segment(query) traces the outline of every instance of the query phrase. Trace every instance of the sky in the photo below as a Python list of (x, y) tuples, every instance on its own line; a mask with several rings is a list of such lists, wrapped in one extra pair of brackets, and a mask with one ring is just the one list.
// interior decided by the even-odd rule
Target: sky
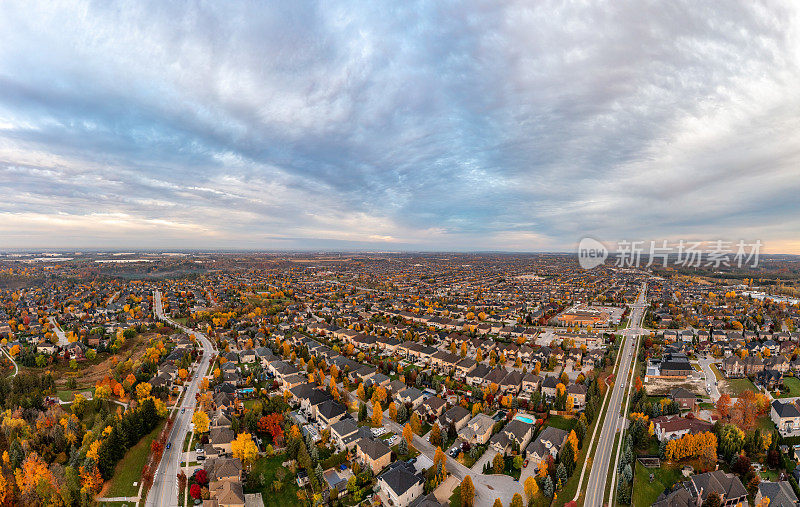
[(618, 0), (607, 2), (392, 0), (306, 2), (4, 1), (0, 3), (0, 248), (141, 248), (510, 251), (570, 251), (586, 235), (606, 242), (629, 240), (762, 240), (768, 253), (800, 253), (800, 2), (743, 0), (739, 2)]

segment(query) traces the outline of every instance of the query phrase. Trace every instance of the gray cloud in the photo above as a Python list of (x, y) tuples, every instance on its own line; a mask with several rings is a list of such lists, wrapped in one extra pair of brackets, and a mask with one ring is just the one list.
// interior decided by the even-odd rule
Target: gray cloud
[(800, 40), (800, 17), (794, 2), (738, 2), (721, 8), (714, 2), (617, 2), (609, 3), (513, 2), (230, 2), (34, 2), (0, 3), (0, 238), (6, 246), (102, 246), (297, 248), (336, 245), (384, 249), (568, 249), (583, 235), (617, 239), (760, 237), (777, 249), (800, 250), (798, 189)]

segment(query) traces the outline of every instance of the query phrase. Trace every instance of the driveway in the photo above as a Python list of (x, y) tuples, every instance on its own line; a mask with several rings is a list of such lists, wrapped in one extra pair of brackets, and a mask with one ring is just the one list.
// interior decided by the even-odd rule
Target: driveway
[(492, 460), (496, 454), (498, 454), (496, 450), (490, 447), (489, 447), (479, 459), (475, 462), (471, 468), (471, 470), (477, 473), (482, 473), (484, 465)]

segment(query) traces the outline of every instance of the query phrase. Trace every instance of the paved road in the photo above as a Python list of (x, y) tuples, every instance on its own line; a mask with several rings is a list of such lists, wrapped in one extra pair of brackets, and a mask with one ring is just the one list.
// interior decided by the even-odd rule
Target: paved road
[(65, 346), (69, 344), (68, 340), (65, 333), (60, 327), (56, 321), (54, 317), (50, 317), (49, 319), (52, 325), (53, 325), (54, 331), (57, 336), (58, 340), (57, 345), (60, 346)]
[(710, 396), (713, 402), (715, 402), (719, 399), (721, 395), (716, 384), (717, 378), (710, 366), (714, 361), (710, 356), (708, 359), (701, 358), (698, 362), (704, 372), (706, 385), (710, 384), (711, 390)]
[[(154, 294), (154, 309), (156, 316), (168, 322), (175, 327), (190, 335), (195, 335), (202, 345), (202, 354), (200, 364), (193, 379), (186, 389), (181, 405), (175, 409), (176, 413), (175, 422), (169, 436), (170, 449), (165, 449), (155, 474), (153, 484), (147, 496), (146, 506), (178, 506), (178, 492), (177, 477), (182, 459), (184, 438), (189, 429), (196, 402), (195, 395), (199, 390), (200, 383), (209, 366), (211, 355), (215, 350), (213, 345), (204, 334), (183, 326), (164, 315), (161, 299), (161, 293), (157, 291)], [(185, 407), (185, 412), (181, 412)]]
[(620, 364), (605, 417), (603, 421), (598, 444), (592, 459), (592, 465), (588, 482), (585, 488), (586, 494), (584, 506), (589, 507), (602, 507), (609, 468), (612, 464), (615, 449), (614, 442), (617, 432), (622, 428), (625, 422), (625, 418), (620, 416), (624, 394), (629, 386), (629, 377), (632, 366), (635, 361), (637, 338), (643, 331), (640, 327), (646, 307), (645, 297), (646, 291), (646, 285), (638, 297), (637, 302), (633, 305), (628, 327), (623, 333), (626, 337), (621, 353)]
[(13, 377), (17, 376), (19, 370), (18, 365), (16, 362), (6, 349), (5, 347), (0, 347), (2, 351), (14, 365), (15, 371), (13, 375), (11, 376)]

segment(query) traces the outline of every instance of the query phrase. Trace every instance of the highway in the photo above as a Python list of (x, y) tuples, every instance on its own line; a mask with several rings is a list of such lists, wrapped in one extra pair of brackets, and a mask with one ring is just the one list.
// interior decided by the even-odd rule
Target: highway
[(609, 469), (612, 464), (615, 448), (614, 442), (617, 432), (624, 428), (625, 417), (620, 416), (624, 395), (630, 384), (630, 378), (638, 347), (638, 337), (642, 332), (641, 325), (647, 305), (645, 301), (646, 285), (645, 285), (635, 303), (631, 305), (632, 309), (628, 327), (623, 333), (626, 337), (621, 353), (620, 363), (610, 400), (602, 427), (597, 447), (592, 458), (591, 470), (586, 488), (585, 507), (602, 507)]
[[(169, 323), (187, 334), (196, 336), (202, 347), (202, 354), (200, 364), (187, 387), (180, 406), (175, 408), (175, 422), (168, 439), (171, 448), (164, 450), (160, 463), (154, 475), (153, 483), (147, 496), (146, 505), (155, 507), (168, 506), (178, 506), (178, 490), (177, 477), (182, 459), (184, 438), (189, 429), (196, 402), (195, 396), (198, 392), (201, 381), (207, 372), (212, 354), (216, 351), (213, 345), (204, 334), (181, 325), (164, 315), (160, 291), (154, 291), (154, 312), (157, 317)], [(185, 408), (185, 413), (180, 411)]]

